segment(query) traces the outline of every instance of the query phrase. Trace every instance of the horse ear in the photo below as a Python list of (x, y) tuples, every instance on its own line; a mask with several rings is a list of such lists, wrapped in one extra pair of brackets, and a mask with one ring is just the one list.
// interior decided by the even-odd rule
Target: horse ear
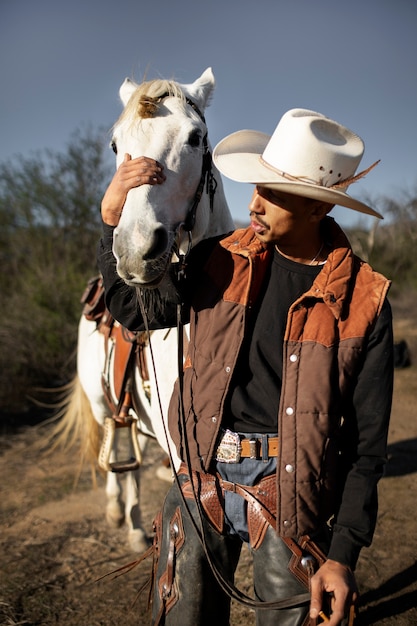
[(215, 88), (215, 78), (211, 67), (208, 67), (194, 83), (183, 86), (187, 94), (197, 105), (203, 112), (207, 106)]
[(122, 84), (119, 90), (119, 95), (122, 102), (125, 107), (130, 98), (134, 92), (139, 87), (135, 82), (128, 78), (126, 78)]

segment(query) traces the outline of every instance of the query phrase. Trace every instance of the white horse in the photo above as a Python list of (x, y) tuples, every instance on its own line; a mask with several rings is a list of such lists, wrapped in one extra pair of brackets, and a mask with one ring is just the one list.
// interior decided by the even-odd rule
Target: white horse
[[(127, 152), (134, 158), (144, 155), (163, 163), (166, 180), (162, 185), (144, 185), (129, 191), (120, 221), (114, 233), (113, 252), (117, 260), (117, 271), (127, 284), (137, 288), (151, 301), (158, 298), (159, 289), (168, 289), (170, 264), (202, 240), (230, 232), (235, 227), (226, 202), (220, 175), (212, 164), (204, 113), (214, 89), (215, 83), (210, 67), (191, 84), (180, 84), (174, 81), (154, 80), (139, 85), (126, 78), (119, 91), (124, 109), (114, 128), (112, 146), (116, 153), (118, 166)], [(174, 466), (178, 467), (179, 461), (164, 422), (173, 384), (177, 376), (177, 330), (173, 329), (152, 331), (151, 344), (144, 349), (148, 363), (150, 390), (145, 390), (137, 367), (134, 376), (135, 394), (139, 400), (140, 410), (129, 412), (135, 419), (140, 450), (144, 449), (148, 435), (155, 437), (164, 450), (171, 453)], [(79, 424), (103, 424), (111, 418), (101, 383), (106, 348), (104, 336), (96, 330), (96, 323), (82, 318), (79, 325), (77, 364), (77, 373), (69, 406), (60, 427), (63, 432), (76, 431)], [(146, 533), (141, 525), (139, 495), (139, 469), (127, 472), (124, 507), (119, 473), (108, 471), (106, 484), (107, 502), (107, 518), (110, 523), (119, 525), (125, 520), (128, 526), (130, 544), (133, 550), (142, 551), (147, 545)], [(110, 461), (115, 461), (117, 453), (117, 436), (112, 445)]]

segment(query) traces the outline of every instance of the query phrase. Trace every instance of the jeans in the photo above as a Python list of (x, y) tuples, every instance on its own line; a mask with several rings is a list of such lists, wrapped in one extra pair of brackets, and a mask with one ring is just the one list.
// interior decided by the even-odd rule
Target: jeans
[[(228, 463), (216, 462), (215, 469), (223, 479), (235, 483), (251, 486), (256, 484), (261, 478), (273, 474), (276, 470), (276, 458), (271, 458), (266, 462), (256, 459), (244, 458), (238, 463)], [(229, 535), (235, 535), (245, 542), (249, 541), (246, 512), (247, 506), (246, 500), (239, 495), (232, 492), (225, 492), (225, 521), (227, 530)]]

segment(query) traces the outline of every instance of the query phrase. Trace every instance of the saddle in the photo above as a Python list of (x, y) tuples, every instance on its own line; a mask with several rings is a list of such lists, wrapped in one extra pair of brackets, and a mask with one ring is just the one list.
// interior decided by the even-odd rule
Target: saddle
[[(90, 278), (81, 298), (81, 302), (84, 306), (82, 312), (87, 320), (96, 322), (97, 330), (103, 335), (105, 344), (105, 362), (102, 371), (102, 388), (112, 416), (105, 419), (104, 434), (98, 460), (100, 467), (106, 471), (120, 472), (131, 471), (138, 468), (141, 462), (141, 454), (137, 440), (137, 420), (132, 416), (131, 409), (135, 410), (135, 397), (133, 392), (135, 367), (138, 367), (146, 396), (150, 399), (150, 384), (145, 352), (148, 339), (146, 332), (139, 333), (131, 332), (114, 319), (105, 304), (104, 286), (101, 275)], [(114, 440), (116, 428), (129, 427), (131, 431), (131, 438), (135, 456), (125, 461), (110, 462), (109, 460)]]

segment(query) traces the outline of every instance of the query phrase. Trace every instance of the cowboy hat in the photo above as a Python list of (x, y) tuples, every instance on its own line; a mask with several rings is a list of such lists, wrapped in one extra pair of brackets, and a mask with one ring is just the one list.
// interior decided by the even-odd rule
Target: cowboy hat
[(213, 161), (222, 174), (235, 181), (250, 183), (317, 200), (346, 207), (382, 219), (382, 215), (367, 205), (353, 198), (346, 193), (348, 186), (369, 172), (376, 164), (355, 176), (355, 172), (364, 152), (364, 144), (361, 138), (347, 128), (317, 112), (304, 109), (292, 109), (282, 117), (272, 136), (254, 130), (242, 130), (229, 135), (218, 143), (213, 152)]

